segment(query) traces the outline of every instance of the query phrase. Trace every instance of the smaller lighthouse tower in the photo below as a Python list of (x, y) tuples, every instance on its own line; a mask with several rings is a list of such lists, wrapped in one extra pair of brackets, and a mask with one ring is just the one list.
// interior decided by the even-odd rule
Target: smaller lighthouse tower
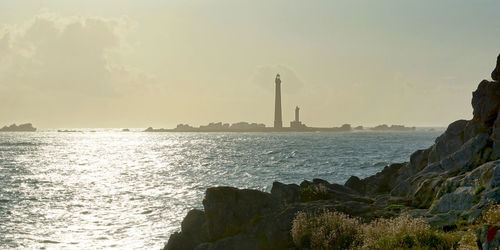
[(306, 128), (306, 125), (301, 123), (300, 118), (300, 116), (299, 111), (300, 113), (300, 109), (297, 105), (296, 107), (295, 112), (295, 120), (290, 122), (290, 127), (295, 130), (301, 131)]
[(300, 109), (297, 105), (295, 111), (295, 122), (299, 122), (300, 121), (299, 117), (299, 113)]

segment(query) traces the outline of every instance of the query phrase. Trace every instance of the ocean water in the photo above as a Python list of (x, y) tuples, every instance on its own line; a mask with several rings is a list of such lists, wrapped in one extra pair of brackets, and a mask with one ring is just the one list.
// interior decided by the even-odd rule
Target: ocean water
[(116, 130), (100, 130), (96, 132), (66, 133), (47, 131), (31, 133), (0, 133), (0, 249), (19, 248), (56, 248), (92, 249), (107, 248), (132, 249), (160, 249), (168, 239), (169, 235), (180, 228), (180, 221), (191, 208), (201, 208), (204, 191), (207, 187), (225, 185), (269, 191), (273, 181), (288, 183), (300, 183), (303, 179), (321, 178), (331, 182), (343, 183), (352, 175), (366, 177), (379, 171), (387, 164), (406, 161), (415, 150), (429, 147), (442, 131), (387, 132), (315, 133), (162, 133), (120, 132)]

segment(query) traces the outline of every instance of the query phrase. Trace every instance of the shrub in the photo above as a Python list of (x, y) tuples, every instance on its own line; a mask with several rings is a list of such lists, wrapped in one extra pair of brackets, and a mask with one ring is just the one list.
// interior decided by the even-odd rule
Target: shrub
[(358, 219), (352, 218), (342, 213), (336, 212), (325, 211), (317, 215), (309, 215), (300, 211), (294, 219), (291, 232), (293, 241), (298, 248), (323, 249), (351, 249), (361, 245), (361, 235), (362, 233), (361, 224)]
[(429, 225), (422, 219), (418, 218), (414, 218), (407, 216), (402, 216), (392, 219), (378, 219), (365, 226), (363, 231), (364, 241), (363, 248), (376, 249), (393, 249), (400, 248), (407, 249), (409, 248), (426, 249), (430, 248), (435, 249), (450, 249), (457, 245), (460, 238), (458, 235), (453, 234), (439, 233), (431, 229)]
[[(303, 212), (299, 212), (294, 219), (291, 232), (294, 244), (300, 249), (417, 249), (466, 249), (475, 249), (475, 244), (476, 238), (473, 228), (466, 232), (440, 232), (433, 230), (422, 218), (413, 218), (409, 216), (402, 216), (390, 219), (378, 219), (366, 224), (362, 224), (358, 219), (350, 217), (342, 213), (326, 211), (319, 214), (307, 214)], [(500, 215), (500, 211), (497, 215), (492, 214), (492, 216)]]

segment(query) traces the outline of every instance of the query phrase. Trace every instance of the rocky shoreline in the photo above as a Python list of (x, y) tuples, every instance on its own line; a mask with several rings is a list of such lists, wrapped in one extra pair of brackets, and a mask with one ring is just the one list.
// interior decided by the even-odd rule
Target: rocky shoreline
[[(414, 152), (408, 162), (389, 165), (380, 172), (364, 179), (353, 176), (343, 185), (329, 183), (323, 180), (304, 181), (299, 185), (274, 182), (270, 193), (252, 190), (229, 187), (215, 187), (207, 189), (203, 202), (204, 210), (191, 210), (182, 221), (181, 231), (172, 234), (164, 249), (295, 249), (290, 232), (295, 215), (299, 212), (319, 212), (327, 210), (334, 210), (358, 217), (365, 221), (370, 221), (376, 218), (386, 218), (406, 214), (416, 217), (422, 217), (434, 228), (445, 230), (453, 230), (461, 223), (470, 223), (480, 216), (483, 210), (491, 204), (498, 204), (500, 200), (500, 132), (500, 55), (496, 67), (492, 74), (493, 81), (483, 80), (472, 94), (473, 119), (456, 121), (450, 124), (444, 133), (435, 140), (435, 144), (428, 148)], [(479, 238), (480, 244), (498, 244), (500, 233), (497, 229), (494, 233), (494, 242), (485, 242), (485, 238)]]

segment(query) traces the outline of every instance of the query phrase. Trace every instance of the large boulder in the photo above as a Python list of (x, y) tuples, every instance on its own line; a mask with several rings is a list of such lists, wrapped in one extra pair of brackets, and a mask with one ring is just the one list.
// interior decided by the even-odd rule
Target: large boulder
[(396, 186), (397, 182), (398, 173), (399, 169), (403, 167), (409, 163), (396, 163), (385, 167), (382, 171), (372, 176), (362, 179), (365, 184), (366, 194), (371, 195), (385, 193), (389, 192)]
[(168, 242), (164, 248), (164, 250), (189, 250), (194, 249), (198, 245), (204, 242), (208, 241), (208, 230), (206, 222), (205, 214), (202, 210), (194, 209), (189, 211), (184, 219), (181, 224), (181, 232), (177, 232), (171, 235)]
[(364, 195), (366, 192), (366, 190), (365, 183), (360, 179), (356, 176), (352, 176), (346, 181), (347, 182), (343, 185), (349, 188), (358, 192), (359, 193)]
[(249, 224), (271, 210), (272, 204), (271, 194), (255, 190), (243, 189), (239, 189), (231, 187), (214, 187), (207, 189), (205, 197), (203, 201), (204, 208), (208, 225), (209, 239), (212, 241), (216, 240), (243, 232)]
[(436, 138), (435, 143), (431, 148), (428, 157), (428, 164), (432, 163), (437, 162), (458, 150), (462, 146), (464, 142), (464, 132), (467, 125), (468, 121), (464, 120), (459, 120), (450, 124), (447, 129), (443, 134)]
[(496, 119), (499, 107), (500, 107), (500, 84), (493, 82), (483, 80), (479, 85), (476, 91), (473, 92), (472, 104), (473, 108), (473, 112), (474, 120), (482, 122), (490, 127)]
[(300, 187), (296, 184), (285, 184), (278, 182), (274, 182), (272, 186), (271, 193), (272, 198), (281, 205), (285, 205), (293, 203), (299, 201), (300, 197)]

